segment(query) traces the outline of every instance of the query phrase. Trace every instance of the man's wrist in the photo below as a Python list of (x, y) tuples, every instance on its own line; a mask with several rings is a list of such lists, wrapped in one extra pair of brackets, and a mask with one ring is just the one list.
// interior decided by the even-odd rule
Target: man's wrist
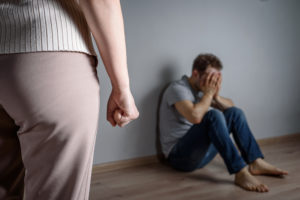
[(218, 101), (219, 103), (220, 97), (219, 95), (215, 95), (214, 98), (214, 99), (217, 103)]
[(204, 96), (210, 99), (211, 101), (213, 98), (213, 94), (212, 94), (208, 92), (209, 93), (204, 93)]

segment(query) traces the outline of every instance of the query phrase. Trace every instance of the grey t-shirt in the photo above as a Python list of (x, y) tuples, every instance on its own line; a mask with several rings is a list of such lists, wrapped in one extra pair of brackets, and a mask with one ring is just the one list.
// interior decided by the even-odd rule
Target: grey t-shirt
[(174, 104), (179, 101), (188, 100), (194, 103), (198, 103), (203, 95), (201, 91), (198, 92), (193, 89), (188, 81), (188, 77), (184, 74), (181, 79), (171, 82), (163, 94), (161, 103), (159, 111), (159, 120), (160, 142), (162, 147), (163, 155), (167, 158), (172, 148), (182, 136), (184, 136), (193, 124), (190, 122), (179, 113), (175, 107)]

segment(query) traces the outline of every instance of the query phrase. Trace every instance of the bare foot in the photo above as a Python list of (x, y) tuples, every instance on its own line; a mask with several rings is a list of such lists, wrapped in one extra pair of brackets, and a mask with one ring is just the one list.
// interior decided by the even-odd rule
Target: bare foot
[(235, 184), (243, 188), (244, 189), (251, 191), (262, 192), (268, 192), (269, 190), (269, 189), (266, 185), (261, 183), (260, 181), (250, 174), (250, 173), (247, 168), (248, 167), (244, 167), (244, 168), (237, 173), (236, 172), (235, 179)]
[(262, 159), (260, 157), (250, 164), (249, 165), (249, 170), (252, 175), (277, 175), (275, 176), (287, 175), (288, 173), (287, 171), (277, 168), (268, 163)]

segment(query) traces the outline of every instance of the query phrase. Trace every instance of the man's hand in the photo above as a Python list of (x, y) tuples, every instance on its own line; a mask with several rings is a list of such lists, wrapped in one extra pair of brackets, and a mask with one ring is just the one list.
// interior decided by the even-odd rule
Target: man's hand
[[(232, 100), (228, 98), (222, 97), (219, 94), (221, 87), (222, 80), (222, 76), (220, 72), (219, 73), (215, 73), (214, 75), (216, 78), (216, 89), (214, 94), (213, 95), (213, 101), (211, 102), (211, 106), (215, 108), (219, 109), (223, 111), (226, 109), (231, 107), (235, 105), (234, 104)], [(205, 77), (208, 78), (208, 77), (209, 76)]]
[(127, 124), (131, 121), (137, 118), (138, 118), (139, 114), (138, 109), (137, 109), (132, 95), (130, 91), (128, 90), (117, 92), (113, 89), (112, 92), (108, 101), (107, 108), (107, 120), (111, 123), (112, 127), (117, 125), (121, 127), (125, 126)]
[(217, 100), (219, 96), (219, 92), (221, 88), (222, 78), (221, 72), (220, 74), (219, 72), (217, 79), (217, 89), (213, 97), (214, 100)]
[(217, 85), (220, 84), (219, 75), (218, 73), (208, 73), (203, 76), (200, 81), (200, 87), (202, 91), (204, 94), (208, 94), (212, 96), (213, 98), (214, 96), (215, 98), (216, 92), (218, 96), (218, 88), (221, 87)]

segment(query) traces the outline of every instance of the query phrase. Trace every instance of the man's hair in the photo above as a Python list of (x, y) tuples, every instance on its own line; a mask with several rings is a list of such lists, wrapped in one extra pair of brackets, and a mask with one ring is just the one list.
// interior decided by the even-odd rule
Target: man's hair
[(209, 53), (204, 53), (206, 54), (199, 54), (194, 60), (192, 70), (196, 70), (201, 73), (205, 71), (208, 67), (209, 66), (210, 66), (219, 70), (221, 70), (223, 68), (222, 64), (220, 60), (217, 56), (214, 55)]

